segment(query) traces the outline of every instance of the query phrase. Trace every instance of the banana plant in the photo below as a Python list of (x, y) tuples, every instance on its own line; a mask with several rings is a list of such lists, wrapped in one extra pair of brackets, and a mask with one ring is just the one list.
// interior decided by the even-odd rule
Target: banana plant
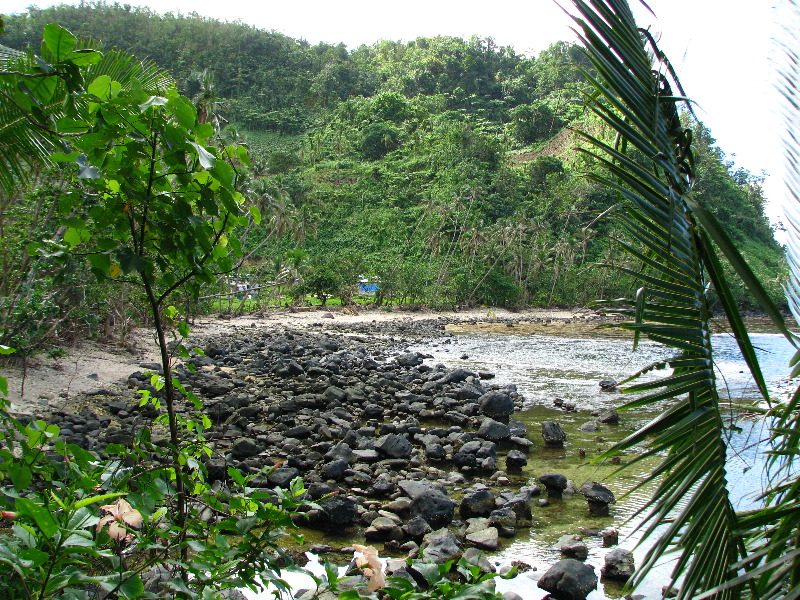
[[(617, 266), (641, 284), (634, 298), (600, 301), (605, 309), (628, 316), (631, 320), (619, 326), (634, 333), (634, 347), (642, 336), (675, 349), (675, 355), (629, 378), (625, 391), (642, 395), (622, 408), (665, 407), (658, 416), (603, 455), (600, 460), (643, 443), (649, 448), (632, 462), (655, 456), (663, 457), (655, 472), (656, 490), (635, 517), (642, 519), (643, 538), (654, 541), (631, 584), (638, 585), (660, 559), (675, 552), (672, 585), (678, 584), (680, 600), (704, 595), (718, 599), (763, 598), (754, 577), (741, 577), (741, 571), (758, 562), (748, 545), (749, 534), (763, 522), (754, 516), (749, 523), (733, 509), (725, 468), (729, 427), (721, 412), (711, 340), (712, 289), (762, 396), (769, 403), (769, 394), (754, 350), (723, 271), (722, 256), (785, 335), (796, 344), (781, 315), (717, 220), (691, 196), (695, 175), (691, 130), (683, 125), (681, 109), (691, 112), (691, 105), (672, 66), (650, 33), (638, 27), (626, 0), (574, 0), (576, 30), (596, 74), (584, 73), (594, 89), (586, 104), (597, 117), (617, 133), (613, 144), (585, 132), (577, 132), (587, 143), (583, 150), (604, 169), (590, 177), (617, 192), (619, 203), (607, 211), (627, 235), (617, 243), (642, 266), (638, 269)], [(658, 369), (670, 369), (670, 375), (646, 382), (636, 381), (641, 374)]]

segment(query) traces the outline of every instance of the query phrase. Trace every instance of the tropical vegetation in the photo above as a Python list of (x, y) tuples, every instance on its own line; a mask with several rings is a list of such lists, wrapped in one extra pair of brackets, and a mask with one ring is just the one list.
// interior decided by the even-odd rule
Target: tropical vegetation
[[(311, 44), (237, 23), (225, 23), (195, 15), (159, 15), (143, 8), (97, 3), (30, 10), (7, 18), (2, 43), (15, 49), (38, 48), (43, 26), (56, 21), (75, 35), (131, 52), (170, 70), (178, 88), (197, 106), (198, 115), (215, 128), (214, 145), (246, 145), (250, 160), (239, 189), (264, 216), (263, 223), (244, 228), (238, 240), (244, 254), (233, 273), (204, 288), (201, 297), (218, 295), (225, 309), (303, 302), (308, 296), (345, 303), (355, 301), (360, 279), (381, 283), (376, 294), (360, 301), (411, 306), (569, 306), (628, 293), (634, 284), (629, 273), (589, 268), (597, 262), (622, 263), (635, 270), (637, 264), (609, 241), (612, 234), (626, 235), (615, 222), (595, 219), (615, 200), (609, 190), (582, 175), (591, 168), (591, 159), (572, 150), (583, 143), (568, 127), (577, 127), (604, 139), (613, 134), (607, 125), (583, 107), (588, 86), (579, 69), (594, 70), (575, 44), (558, 43), (530, 58), (486, 39), (420, 38), (407, 43), (385, 41), (348, 51), (343, 45)], [(29, 242), (63, 236), (57, 203), (67, 182), (63, 169), (53, 164), (15, 170), (28, 177), (26, 185), (3, 195), (0, 340), (25, 352), (46, 348), (56, 329), (63, 338), (82, 334), (123, 336), (130, 324), (146, 318), (147, 309), (127, 287), (122, 295), (103, 285), (90, 284), (76, 263), (55, 282), (45, 256), (29, 254)], [(715, 212), (777, 302), (784, 261), (765, 215), (759, 176), (734, 168), (703, 125), (688, 116), (696, 144), (696, 198)], [(260, 288), (248, 304), (231, 293), (233, 283)], [(738, 305), (756, 306), (742, 287), (733, 288)], [(211, 309), (183, 303), (183, 313)]]
[[(143, 429), (132, 448), (109, 448), (109, 461), (63, 442), (44, 452), (57, 430), (43, 422), (12, 419), (4, 407), (0, 474), (12, 482), (1, 500), (14, 531), (0, 543), (1, 584), (13, 595), (78, 598), (90, 584), (126, 598), (145, 594), (141, 574), (154, 565), (168, 565), (167, 590), (184, 597), (210, 597), (228, 587), (255, 585), (257, 575), (280, 584), (274, 554), (302, 489), (298, 482), (279, 499), (254, 493), (242, 473), (230, 472), (238, 488), (223, 495), (207, 484), (201, 458), (207, 453), (202, 406), (190, 415), (175, 412), (176, 394), (193, 397), (173, 376), (166, 330), (176, 331), (175, 353), (185, 355), (189, 312), (228, 277), (273, 285), (300, 301), (308, 294), (347, 297), (364, 273), (381, 282), (375, 300), (460, 305), (480, 302), (508, 306), (578, 303), (600, 296), (602, 307), (631, 317), (622, 327), (674, 348), (676, 356), (651, 368), (671, 370), (664, 378), (627, 388), (642, 395), (627, 408), (667, 401), (670, 408), (611, 452), (648, 442), (646, 456), (663, 455), (657, 493), (643, 511), (647, 533), (659, 535), (635, 584), (665, 552), (679, 552), (673, 574), (681, 598), (800, 598), (797, 504), (797, 394), (787, 406), (772, 404), (739, 310), (747, 304), (761, 307), (795, 344), (775, 303), (782, 258), (766, 221), (758, 178), (733, 169), (691, 110), (669, 62), (648, 32), (638, 29), (625, 0), (574, 0), (584, 52), (558, 43), (533, 60), (481, 39), (421, 38), (409, 44), (383, 42), (349, 52), (343, 46), (308, 45), (240, 25), (101, 4), (38, 10), (4, 20), (9, 47), (0, 50), (0, 162), (2, 266), (0, 353), (37, 351), (44, 340), (133, 319), (153, 325), (161, 352), (161, 370), (151, 380), (160, 395), (142, 395), (142, 405), (165, 403), (168, 442), (156, 444)], [(743, 514), (733, 509), (725, 473), (727, 420), (723, 418), (709, 337), (716, 307), (723, 311), (765, 400), (773, 434), (773, 481), (760, 508)], [(76, 30), (102, 26), (107, 41), (173, 66), (174, 78), (153, 64), (79, 39), (63, 26), (42, 22), (72, 20)], [(209, 527), (197, 507), (219, 510), (226, 518)], [(799, 314), (796, 277), (788, 283), (789, 305)], [(39, 42), (37, 26), (43, 32), (39, 57), (19, 49)], [(795, 98), (793, 71), (787, 71), (783, 92)], [(438, 574), (432, 574), (443, 594), (458, 593)], [(797, 66), (796, 44), (788, 45), (790, 69)], [(127, 541), (135, 534), (141, 552), (131, 552)], [(145, 457), (155, 468), (130, 468)], [(795, 277), (798, 257), (789, 255)]]

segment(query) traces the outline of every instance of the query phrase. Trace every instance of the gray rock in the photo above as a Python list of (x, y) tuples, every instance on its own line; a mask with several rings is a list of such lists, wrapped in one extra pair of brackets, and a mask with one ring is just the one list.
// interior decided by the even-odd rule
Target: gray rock
[(436, 491), (443, 495), (446, 495), (446, 489), (440, 484), (428, 481), (410, 480), (408, 479), (399, 481), (398, 485), (404, 494), (413, 500), (420, 495), (432, 491)]
[(427, 560), (438, 564), (442, 564), (451, 560), (457, 559), (462, 554), (462, 546), (456, 537), (454, 533), (447, 529), (438, 529), (424, 536), (422, 548), (422, 557)]
[(338, 481), (342, 480), (345, 476), (345, 472), (349, 469), (350, 466), (345, 459), (338, 459), (322, 465), (321, 474), (326, 479), (332, 479)]
[(300, 476), (300, 473), (298, 469), (290, 467), (282, 467), (277, 469), (276, 469), (269, 474), (267, 478), (268, 482), (273, 486), (288, 489), (290, 484), (293, 479)]
[(474, 517), (488, 516), (495, 508), (495, 496), (489, 491), (485, 489), (481, 489), (464, 495), (459, 506), (459, 513), (462, 519), (468, 519)]
[(411, 456), (413, 448), (409, 440), (402, 436), (392, 433), (383, 436), (376, 441), (375, 446), (375, 450), (392, 458), (407, 458)]
[(580, 487), (580, 492), (587, 500), (590, 513), (594, 515), (601, 516), (607, 515), (609, 510), (608, 508), (610, 504), (615, 504), (616, 501), (613, 493), (606, 487), (596, 482), (587, 481)]
[(396, 357), (395, 361), (398, 365), (406, 367), (412, 367), (417, 366), (422, 364), (424, 360), (424, 356), (421, 353), (414, 352), (402, 354)]
[(613, 528), (609, 528), (602, 531), (601, 534), (603, 542), (603, 547), (611, 547), (617, 545), (619, 542), (619, 533), (617, 529)]
[(400, 526), (392, 519), (387, 517), (379, 516), (372, 521), (369, 527), (365, 530), (364, 534), (366, 539), (372, 541), (387, 541), (394, 540), (398, 541), (404, 539), (404, 533)]
[(477, 377), (476, 373), (462, 368), (456, 368), (448, 373), (441, 379), (439, 381), (444, 384), (460, 383), (464, 381), (470, 377)]
[(476, 566), (484, 573), (488, 574), (495, 573), (495, 568), (489, 561), (483, 552), (477, 548), (467, 548), (464, 552), (462, 557), (464, 561), (471, 565)]
[(594, 568), (574, 559), (563, 559), (551, 567), (538, 581), (538, 587), (550, 593), (558, 600), (585, 600), (589, 593), (597, 588), (598, 579), (594, 572)]
[(412, 539), (419, 540), (432, 531), (431, 527), (424, 518), (417, 516), (412, 519), (402, 526), (402, 529), (406, 536)]
[(470, 533), (466, 536), (466, 541), (470, 544), (479, 548), (489, 550), (496, 550), (499, 545), (499, 535), (498, 530), (494, 527), (489, 527), (487, 528), (476, 532)]
[(511, 437), (511, 430), (508, 426), (501, 423), (490, 418), (485, 418), (482, 422), (479, 428), (478, 435), (490, 441), (496, 442), (498, 441), (505, 440)]
[(602, 578), (619, 581), (626, 581), (634, 574), (635, 566), (633, 554), (629, 551), (621, 548), (615, 548), (605, 555), (605, 563), (601, 570)]
[(539, 481), (544, 484), (547, 490), (548, 498), (555, 499), (561, 499), (563, 491), (567, 486), (567, 479), (563, 474), (549, 473), (539, 477)]
[(330, 525), (339, 526), (349, 526), (355, 522), (357, 515), (356, 505), (351, 499), (340, 496), (334, 496), (320, 501), (319, 504), (324, 514), (325, 522)]
[(432, 528), (437, 529), (445, 527), (451, 523), (454, 517), (456, 503), (443, 494), (434, 490), (421, 493), (414, 498), (411, 503), (410, 509), (413, 516), (419, 516), (426, 520)]
[(482, 414), (492, 418), (502, 418), (507, 417), (514, 412), (514, 403), (512, 398), (506, 393), (499, 391), (490, 391), (483, 395), (478, 400)]
[(589, 421), (579, 426), (579, 430), (586, 432), (595, 432), (599, 430), (597, 423), (594, 421)]
[(600, 414), (597, 420), (601, 423), (608, 424), (618, 424), (620, 419), (618, 411), (613, 410), (609, 410)]
[(606, 379), (599, 381), (599, 385), (602, 391), (610, 392), (616, 390), (618, 383), (613, 379)]
[(518, 450), (510, 450), (506, 456), (506, 466), (509, 472), (518, 472), (529, 463), (524, 453)]
[(239, 438), (233, 443), (231, 451), (234, 457), (238, 459), (244, 459), (256, 456), (262, 452), (263, 448), (251, 439), (247, 438)]
[(558, 541), (553, 548), (555, 549), (565, 556), (583, 561), (588, 557), (588, 546), (583, 542), (581, 537), (576, 535), (563, 535)]
[(544, 421), (542, 424), (542, 434), (545, 445), (552, 447), (563, 447), (564, 443), (567, 439), (566, 433), (563, 430), (559, 424), (551, 421)]

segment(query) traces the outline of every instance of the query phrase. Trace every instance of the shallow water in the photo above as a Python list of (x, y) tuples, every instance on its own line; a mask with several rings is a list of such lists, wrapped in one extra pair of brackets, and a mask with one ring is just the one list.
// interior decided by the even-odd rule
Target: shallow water
[[(601, 392), (598, 382), (604, 378), (620, 381), (652, 363), (670, 357), (670, 351), (657, 344), (642, 342), (634, 353), (630, 338), (587, 327), (559, 327), (543, 334), (541, 326), (531, 328), (483, 325), (471, 328), (461, 326), (452, 336), (428, 345), (410, 348), (433, 356), (425, 362), (496, 373), (496, 383), (516, 385), (527, 401), (519, 418), (529, 426), (529, 438), (536, 443), (541, 420), (559, 421), (569, 438), (563, 451), (541, 449), (541, 442), (532, 448), (524, 475), (529, 478), (547, 472), (561, 472), (579, 485), (588, 480), (600, 481), (613, 490), (619, 500), (607, 517), (591, 518), (580, 495), (543, 508), (534, 507), (534, 526), (495, 555), (494, 561), (503, 565), (519, 559), (537, 567), (537, 572), (520, 576), (511, 582), (498, 581), (499, 590), (512, 589), (527, 599), (537, 600), (547, 595), (536, 587), (535, 579), (561, 557), (552, 547), (561, 534), (581, 533), (581, 529), (615, 527), (620, 531), (620, 546), (632, 549), (640, 539), (635, 531), (638, 520), (631, 518), (650, 496), (651, 486), (623, 495), (651, 475), (655, 458), (618, 473), (615, 465), (587, 463), (595, 456), (655, 415), (652, 411), (623, 412), (620, 426), (601, 425), (596, 433), (579, 431), (580, 425), (592, 419), (590, 411), (616, 408), (632, 398), (617, 392)], [(728, 470), (737, 508), (753, 507), (758, 492), (763, 488), (764, 466), (758, 451), (767, 434), (763, 419), (740, 422), (741, 432), (731, 434)], [(757, 401), (757, 392), (732, 336), (716, 333), (713, 338), (721, 394), (733, 401)], [(781, 335), (760, 332), (752, 336), (772, 397), (783, 398), (793, 389), (786, 376), (792, 349)], [(661, 587), (669, 582), (669, 565), (658, 567), (637, 591), (649, 598), (659, 598)], [(594, 565), (598, 574), (606, 551), (598, 537), (583, 536), (590, 549), (588, 563)], [(620, 598), (620, 586), (602, 583), (589, 599)], [(556, 397), (575, 405), (578, 412), (566, 412), (552, 407)], [(646, 549), (638, 547), (634, 552), (639, 565)], [(586, 453), (586, 459), (578, 456), (581, 449)], [(647, 376), (666, 375), (666, 371)]]

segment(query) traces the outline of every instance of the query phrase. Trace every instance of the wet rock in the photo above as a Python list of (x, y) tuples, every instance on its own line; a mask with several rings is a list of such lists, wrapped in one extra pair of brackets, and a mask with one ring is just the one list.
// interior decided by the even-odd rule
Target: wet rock
[(609, 528), (602, 531), (601, 534), (603, 542), (603, 547), (611, 547), (617, 545), (619, 542), (619, 533), (617, 529), (613, 528)]
[(599, 430), (597, 423), (594, 421), (590, 421), (583, 424), (579, 427), (579, 430), (587, 432), (595, 432)]
[(380, 541), (384, 542), (392, 540), (398, 541), (404, 539), (404, 533), (397, 521), (387, 517), (380, 516), (374, 519), (364, 533), (366, 539), (372, 541)]
[(558, 600), (585, 600), (589, 593), (597, 588), (598, 580), (593, 567), (573, 559), (563, 559), (551, 567), (538, 581), (538, 587), (550, 593)]
[(410, 510), (412, 515), (421, 517), (430, 524), (432, 528), (437, 529), (448, 526), (453, 520), (456, 503), (440, 492), (434, 490), (430, 490), (417, 495), (411, 502)]
[(608, 514), (610, 504), (615, 504), (616, 501), (613, 493), (607, 488), (599, 483), (590, 481), (583, 484), (580, 489), (580, 492), (587, 500), (590, 513), (596, 516), (604, 516)]
[(466, 535), (466, 542), (478, 548), (495, 551), (499, 545), (499, 535), (498, 530), (494, 527), (490, 527)]
[(495, 508), (495, 496), (489, 491), (485, 489), (481, 489), (473, 492), (469, 492), (463, 497), (459, 507), (459, 513), (462, 519), (468, 519), (474, 517), (488, 516)]
[(466, 369), (460, 368), (456, 368), (448, 373), (438, 381), (441, 383), (447, 385), (449, 384), (460, 383), (471, 377), (477, 377), (476, 373)]
[(517, 519), (517, 515), (512, 509), (504, 507), (491, 512), (489, 516), (489, 523), (498, 529), (499, 534), (504, 537), (513, 537), (516, 533)]
[(416, 352), (401, 354), (395, 358), (395, 362), (399, 365), (405, 367), (414, 367), (422, 364), (424, 360), (424, 355)]
[(415, 540), (421, 540), (424, 536), (432, 531), (431, 527), (424, 518), (418, 516), (413, 518), (403, 525), (402, 529), (406, 536)]
[(483, 438), (494, 442), (505, 440), (511, 437), (511, 429), (506, 425), (490, 418), (485, 418), (482, 422), (478, 431), (478, 435)]
[(489, 561), (483, 552), (477, 548), (467, 548), (464, 552), (462, 557), (464, 561), (471, 565), (476, 566), (484, 573), (488, 574), (495, 573), (495, 568)]
[(550, 473), (539, 476), (539, 481), (546, 487), (548, 498), (553, 499), (561, 499), (563, 491), (567, 486), (567, 479), (563, 474)]
[(329, 525), (346, 527), (352, 525), (355, 521), (357, 517), (357, 513), (356, 504), (351, 499), (340, 496), (336, 496), (319, 500), (319, 505), (322, 510), (324, 517), (324, 522)]
[(446, 496), (447, 493), (445, 488), (440, 484), (428, 481), (423, 481), (406, 479), (398, 481), (398, 486), (406, 496), (413, 500), (414, 499), (423, 494), (433, 491)]
[(422, 558), (438, 564), (442, 564), (451, 560), (457, 559), (462, 554), (462, 546), (453, 532), (447, 529), (438, 529), (424, 536), (422, 547)]
[(514, 403), (512, 398), (506, 393), (499, 391), (489, 391), (478, 399), (480, 407), (481, 413), (486, 416), (493, 418), (506, 418), (514, 412)]
[(551, 447), (563, 447), (564, 443), (567, 439), (566, 433), (563, 430), (559, 424), (551, 421), (544, 421), (542, 424), (542, 435), (545, 445)]
[(288, 489), (290, 484), (293, 479), (300, 476), (300, 473), (298, 469), (290, 467), (281, 467), (273, 471), (268, 475), (267, 479), (270, 485), (277, 487)]
[(343, 459), (337, 459), (322, 466), (321, 473), (323, 478), (328, 479), (332, 479), (338, 481), (342, 480), (345, 476), (345, 472), (349, 469), (350, 465)]
[(608, 424), (618, 424), (620, 420), (619, 413), (614, 410), (609, 410), (600, 414), (597, 420), (601, 423)]
[(615, 548), (605, 555), (605, 563), (601, 570), (602, 578), (618, 581), (627, 581), (633, 574), (635, 570), (634, 557), (630, 551), (620, 548)]
[(613, 379), (605, 379), (600, 381), (599, 380), (599, 384), (601, 391), (610, 392), (616, 391), (618, 383)]
[(510, 450), (506, 456), (506, 468), (511, 472), (520, 472), (524, 466), (528, 465), (528, 460), (524, 453), (518, 450)]
[(559, 551), (562, 555), (582, 561), (586, 560), (588, 556), (588, 546), (583, 542), (581, 537), (576, 535), (563, 535), (557, 542), (554, 547), (555, 550)]

